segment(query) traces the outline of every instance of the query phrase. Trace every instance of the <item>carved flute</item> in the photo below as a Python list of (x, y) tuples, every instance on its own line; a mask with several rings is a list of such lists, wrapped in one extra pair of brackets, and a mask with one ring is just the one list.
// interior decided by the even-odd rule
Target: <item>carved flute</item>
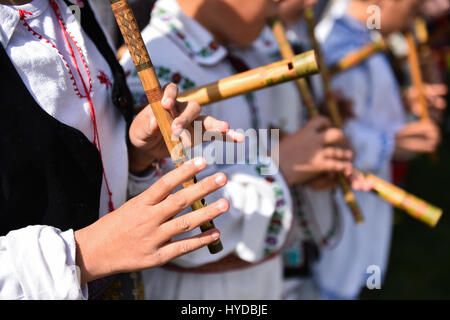
[[(127, 0), (110, 0), (112, 9), (124, 39), (127, 44), (129, 50), (140, 79), (165, 142), (175, 166), (179, 166), (187, 160), (180, 139), (171, 134), (171, 125), (173, 120), (171, 114), (161, 106), (161, 101), (163, 94), (159, 81), (156, 75), (149, 55), (132, 11)], [(208, 246), (210, 253), (213, 254), (220, 252), (223, 248), (221, 241), (219, 239)], [(197, 210), (206, 206), (206, 201), (203, 199), (196, 202), (191, 206), (193, 210)], [(202, 232), (209, 230), (214, 228), (214, 223), (211, 221), (200, 227)], [(186, 188), (196, 183), (195, 176), (182, 185)]]
[[(374, 192), (380, 197), (394, 206), (405, 211), (414, 218), (419, 220), (433, 227), (437, 224), (442, 214), (442, 210), (410, 194), (398, 187), (372, 174), (367, 174), (355, 169), (355, 173), (363, 175), (366, 179), (372, 183)], [(284, 59), (295, 53), (292, 48), (286, 37), (284, 27), (280, 20), (275, 20), (270, 22), (276, 39), (279, 44), (281, 53)], [(311, 117), (318, 113), (316, 103), (312, 100), (312, 95), (308, 84), (305, 80), (301, 85), (298, 85), (301, 97), (304, 102), (308, 107), (308, 110)], [(363, 48), (363, 52), (367, 53), (367, 48)], [(309, 112), (311, 109), (315, 109), (315, 113)], [(303, 98), (305, 92), (307, 99)], [(341, 64), (348, 66), (351, 64)], [(371, 48), (375, 48), (372, 44)], [(356, 59), (351, 60), (356, 62)], [(370, 56), (370, 54), (365, 57)]]
[[(314, 32), (315, 27), (314, 16), (314, 12), (310, 7), (304, 10), (304, 16), (308, 25), (308, 33), (314, 49), (318, 58), (321, 76), (326, 98), (326, 103), (329, 110), (330, 116), (334, 126), (338, 128), (342, 128), (343, 124), (340, 114), (336, 98), (334, 97), (330, 82), (330, 78), (331, 76), (327, 66), (322, 52)], [(364, 221), (363, 215), (356, 201), (356, 197), (351, 189), (348, 181), (343, 174), (338, 174), (338, 180), (344, 194), (344, 198), (348, 206), (351, 211), (355, 221), (358, 224)]]

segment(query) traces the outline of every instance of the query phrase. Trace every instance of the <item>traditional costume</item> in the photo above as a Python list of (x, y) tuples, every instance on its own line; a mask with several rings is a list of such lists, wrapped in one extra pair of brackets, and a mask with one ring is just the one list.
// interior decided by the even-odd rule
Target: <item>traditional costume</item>
[[(75, 1), (81, 7), (81, 26), (68, 6), (76, 3), (60, 0), (35, 0), (28, 4), (19, 6), (0, 5), (0, 57), (2, 68), (0, 135), (0, 213), (2, 220), (0, 228), (0, 297), (6, 299), (88, 299), (88, 285), (80, 286), (75, 259), (75, 247), (73, 231), (84, 227), (123, 204), (127, 199), (128, 192), (136, 194), (152, 180), (155, 173), (139, 178), (128, 174), (127, 129), (132, 117), (132, 97), (126, 85), (124, 73), (87, 2)], [(130, 299), (138, 292), (133, 291), (136, 278), (127, 277), (114, 284), (120, 289), (109, 297), (120, 297), (125, 294), (119, 290), (127, 287)], [(91, 284), (89, 297), (98, 296), (116, 277), (111, 277)]]
[[(199, 179), (218, 171), (224, 172), (228, 177), (228, 184), (222, 189), (205, 198), (209, 204), (225, 196), (230, 202), (230, 211), (214, 221), (220, 231), (224, 249), (220, 254), (212, 255), (204, 248), (181, 257), (163, 267), (143, 271), (146, 297), (152, 299), (280, 299), (282, 291), (282, 264), (279, 252), (285, 241), (292, 222), (292, 203), (289, 189), (280, 172), (264, 175), (264, 169), (277, 167), (271, 158), (261, 155), (256, 159), (249, 156), (239, 160), (241, 164), (237, 164), (235, 154), (230, 156), (230, 143), (216, 141), (203, 149), (206, 159), (209, 154), (214, 162), (198, 176)], [(226, 48), (215, 41), (211, 33), (197, 22), (184, 14), (175, 0), (161, 0), (156, 3), (149, 26), (144, 29), (142, 34), (150, 52), (158, 77), (163, 85), (174, 81), (182, 91), (230, 76), (235, 73), (267, 64), (271, 62), (265, 55), (257, 55), (251, 46), (243, 48), (233, 47)], [(299, 103), (299, 98), (292, 85), (287, 84), (222, 101), (204, 108), (203, 113), (225, 120), (235, 129), (265, 129), (283, 127), (297, 128), (301, 117), (299, 113), (286, 113), (282, 105)], [(130, 57), (127, 53), (121, 61), (128, 76), (128, 83), (137, 104), (144, 105), (146, 98)], [(226, 154), (219, 153), (222, 148), (226, 148)], [(185, 236), (197, 234), (197, 229)], [(234, 160), (229, 165), (224, 159)], [(255, 145), (246, 145), (251, 149)], [(211, 151), (214, 145), (215, 154)]]
[[(391, 181), (391, 161), (395, 147), (395, 135), (404, 126), (406, 119), (397, 83), (386, 56), (381, 53), (374, 55), (359, 65), (336, 75), (332, 81), (333, 90), (342, 92), (344, 97), (352, 101), (355, 117), (348, 120), (345, 125), (344, 132), (349, 139), (355, 154), (354, 164), (356, 168), (376, 175), (387, 181)], [(392, 207), (374, 194), (363, 192), (356, 192), (357, 201), (366, 219), (362, 225), (356, 225), (350, 212), (345, 203), (341, 193), (336, 197), (343, 222), (343, 234), (339, 243), (333, 250), (322, 250), (320, 260), (314, 268), (315, 279), (324, 297), (335, 299), (356, 299), (370, 274), (368, 268), (373, 265), (378, 267), (383, 277), (386, 273), (392, 229)], [(348, 54), (372, 41), (371, 34), (364, 23), (345, 15), (335, 20), (330, 33), (322, 45), (327, 63), (331, 65)]]
[[(293, 226), (282, 252), (284, 273), (283, 290), (282, 298), (288, 300), (314, 300), (320, 298), (320, 293), (313, 282), (311, 267), (318, 258), (320, 249), (333, 247), (340, 239), (342, 232), (342, 222), (338, 212), (335, 197), (336, 189), (320, 190), (315, 190), (306, 185), (297, 185), (290, 188), (293, 201)], [(282, 59), (279, 46), (271, 30), (267, 27), (263, 31), (258, 39), (254, 42), (253, 47), (259, 52), (265, 54), (271, 61), (277, 61)], [(295, 53), (301, 53), (311, 49), (307, 32), (307, 26), (300, 23), (295, 25), (291, 25), (286, 34)], [(304, 125), (309, 117), (306, 107), (300, 102), (295, 101), (282, 107), (287, 112), (293, 114), (300, 113), (302, 121), (298, 122), (299, 127), (283, 127), (287, 134), (293, 134)], [(301, 94), (295, 87), (296, 94)]]

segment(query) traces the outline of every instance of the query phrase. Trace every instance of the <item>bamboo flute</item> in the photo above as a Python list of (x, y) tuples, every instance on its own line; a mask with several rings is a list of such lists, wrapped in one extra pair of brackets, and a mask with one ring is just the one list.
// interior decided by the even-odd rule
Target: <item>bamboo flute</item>
[[(308, 33), (319, 62), (320, 72), (324, 87), (326, 103), (328, 108), (333, 125), (342, 130), (343, 122), (339, 110), (336, 98), (335, 98), (331, 87), (330, 80), (331, 75), (326, 63), (322, 52), (314, 32), (315, 27), (314, 16), (314, 12), (310, 7), (304, 10), (304, 16), (308, 25)], [(338, 174), (338, 180), (344, 194), (344, 198), (351, 212), (356, 223), (359, 224), (364, 221), (363, 215), (356, 201), (356, 197), (352, 190), (348, 181), (343, 174)]]
[[(285, 29), (280, 19), (274, 19), (269, 22), (271, 26), (274, 35), (277, 41), (280, 48), (280, 52), (283, 59), (289, 59), (295, 56), (295, 53), (293, 49), (286, 36)], [(298, 78), (295, 82), (300, 93), (301, 98), (307, 108), (308, 114), (312, 117), (319, 115), (318, 109), (315, 104), (313, 95), (309, 89), (308, 82), (303, 78)]]
[(317, 73), (319, 69), (315, 53), (310, 51), (286, 59), (225, 78), (213, 83), (182, 92), (178, 100), (182, 102), (193, 100), (202, 105), (210, 104), (216, 102), (239, 95), (280, 84), (289, 81)]
[(416, 35), (418, 41), (418, 45), (419, 59), (421, 63), (423, 72), (422, 71), (424, 83), (438, 83), (443, 82), (439, 75), (439, 71), (435, 61), (433, 59), (432, 50), (429, 44), (429, 34), (427, 26), (425, 19), (421, 17), (417, 17), (414, 21), (414, 31)]
[[(297, 55), (290, 59), (280, 61), (228, 77), (222, 79), (216, 82), (205, 85), (181, 92), (177, 100), (181, 102), (196, 101), (202, 106), (210, 104), (226, 99), (258, 90), (277, 85), (296, 79), (313, 74), (318, 73), (319, 69), (316, 57), (313, 51), (309, 51), (302, 54)], [(144, 107), (134, 109), (135, 114), (139, 113)]]
[(423, 222), (431, 227), (435, 227), (442, 215), (443, 211), (439, 208), (434, 206), (390, 183), (389, 183), (374, 175), (360, 172), (360, 174), (363, 174), (368, 181), (372, 183), (374, 192), (378, 194), (382, 198), (396, 207), (403, 210), (411, 216), (416, 219)]
[(413, 86), (417, 91), (418, 96), (418, 100), (421, 106), (422, 111), (421, 118), (423, 120), (428, 120), (429, 118), (428, 107), (425, 92), (423, 79), (417, 47), (415, 38), (413, 32), (409, 31), (405, 33), (405, 37), (408, 45), (408, 63), (410, 68), (410, 72)]
[[(419, 220), (432, 227), (436, 225), (442, 215), (442, 210), (410, 194), (398, 187), (372, 174), (367, 174), (355, 169), (355, 173), (364, 175), (365, 178), (372, 183), (374, 192), (381, 198), (396, 207), (403, 210), (414, 218)], [(273, 20), (271, 24), (275, 37), (280, 47), (280, 51), (283, 58), (287, 58), (295, 53), (286, 37), (283, 25), (280, 20)], [(299, 79), (295, 81), (303, 80), (304, 84), (298, 85), (302, 99), (306, 105), (311, 118), (318, 114), (318, 110), (313, 98), (307, 82), (303, 79)], [(304, 99), (304, 93), (307, 98), (311, 97), (311, 100)], [(310, 110), (316, 111), (312, 114)]]
[[(161, 87), (153, 67), (152, 63), (131, 8), (127, 0), (110, 0), (112, 9), (118, 24), (128, 48), (152, 109), (165, 142), (175, 166), (180, 166), (183, 162), (187, 161), (180, 139), (172, 135), (171, 126), (173, 120), (171, 114), (161, 106), (161, 100), (163, 96)], [(210, 253), (213, 254), (220, 252), (223, 248), (220, 238), (208, 246)], [(191, 206), (193, 210), (197, 210), (206, 206), (205, 199), (198, 200)], [(211, 221), (200, 227), (203, 232), (214, 228), (214, 223)], [(186, 188), (196, 183), (195, 176), (183, 183), (183, 187)]]
[(381, 39), (368, 44), (350, 53), (335, 64), (329, 67), (330, 74), (334, 75), (340, 72), (348, 69), (357, 65), (361, 63), (374, 54), (378, 52), (383, 51), (387, 49), (387, 45), (384, 39)]

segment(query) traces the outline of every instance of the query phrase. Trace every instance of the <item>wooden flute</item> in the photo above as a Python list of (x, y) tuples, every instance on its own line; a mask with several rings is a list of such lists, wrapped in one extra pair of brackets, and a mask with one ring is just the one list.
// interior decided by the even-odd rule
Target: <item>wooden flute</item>
[[(319, 68), (315, 54), (312, 50), (298, 55), (292, 58), (280, 61), (228, 77), (222, 79), (216, 82), (197, 87), (180, 93), (177, 100), (181, 102), (195, 101), (203, 106), (226, 99), (287, 82), (296, 79), (317, 73)], [(142, 106), (134, 109), (135, 114), (139, 113), (146, 106)]]
[[(173, 121), (171, 114), (162, 107), (161, 101), (163, 94), (159, 81), (155, 73), (154, 68), (132, 11), (127, 0), (110, 0), (112, 9), (124, 39), (127, 45), (129, 50), (143, 87), (165, 142), (175, 166), (179, 166), (187, 160), (182, 144), (179, 138), (172, 135), (171, 125)], [(223, 248), (220, 238), (208, 246), (210, 253), (213, 254), (220, 252)], [(193, 210), (197, 210), (207, 206), (204, 199), (202, 199), (191, 205)], [(202, 232), (215, 228), (213, 221), (209, 221), (200, 227)], [(184, 188), (191, 186), (197, 182), (195, 176), (182, 184)]]
[(373, 185), (373, 191), (386, 201), (390, 203), (395, 207), (401, 209), (417, 220), (421, 221), (431, 227), (435, 227), (441, 217), (443, 212), (440, 208), (436, 207), (413, 195), (408, 193), (400, 188), (372, 174), (370, 174), (359, 172), (361, 174)]
[(422, 120), (429, 120), (428, 105), (425, 93), (423, 78), (420, 63), (416, 41), (413, 32), (409, 31), (405, 33), (405, 37), (408, 45), (408, 63), (410, 68), (410, 72), (412, 81), (414, 87), (417, 91), (418, 96), (418, 100), (420, 104), (422, 112), (421, 117)]
[[(362, 175), (370, 182), (372, 183), (374, 192), (386, 201), (392, 204), (393, 206), (403, 210), (413, 217), (427, 224), (432, 227), (436, 225), (442, 215), (442, 210), (410, 194), (398, 187), (372, 174), (367, 174), (355, 169), (355, 173)], [(286, 37), (284, 26), (280, 20), (276, 19), (271, 22), (272, 29), (276, 39), (280, 47), (280, 51), (284, 59), (295, 54)], [(311, 117), (318, 115), (318, 109), (313, 99), (308, 83), (303, 79), (298, 79), (297, 82), (302, 100), (305, 104)], [(363, 48), (365, 58), (371, 55), (365, 55), (369, 51)], [(299, 80), (303, 80), (303, 83), (298, 84)], [(341, 65), (349, 66), (350, 64), (346, 63)], [(309, 111), (314, 109), (314, 113)], [(354, 58), (352, 61), (356, 61)]]
[[(280, 53), (283, 59), (287, 59), (292, 58), (295, 54), (293, 49), (286, 36), (284, 27), (280, 19), (271, 19), (269, 23), (280, 48)], [(295, 82), (298, 89), (300, 93), (301, 98), (305, 105), (311, 118), (312, 117), (319, 115), (318, 109), (315, 104), (313, 95), (312, 95), (307, 82), (305, 78), (298, 78)]]
[(202, 105), (210, 104), (218, 101), (261, 89), (277, 85), (289, 81), (317, 73), (319, 69), (315, 53), (312, 50), (299, 55), (261, 67), (257, 68), (222, 79), (216, 82), (195, 88), (182, 92), (178, 100), (182, 102), (193, 100)]
[[(342, 128), (343, 124), (339, 111), (337, 101), (333, 93), (330, 82), (331, 75), (322, 52), (319, 44), (315, 36), (314, 29), (315, 29), (314, 14), (313, 10), (310, 8), (305, 8), (304, 15), (308, 25), (308, 33), (319, 62), (320, 73), (324, 87), (326, 102), (330, 115), (331, 120), (334, 126), (338, 128)], [(344, 198), (351, 212), (356, 223), (359, 224), (364, 221), (363, 215), (356, 201), (356, 197), (352, 190), (348, 181), (343, 174), (338, 174), (338, 180), (344, 194)]]
[(350, 53), (333, 65), (329, 67), (330, 74), (333, 75), (353, 67), (361, 63), (374, 54), (378, 52), (387, 50), (388, 46), (386, 42), (383, 38), (378, 39), (380, 40), (375, 41), (364, 46)]

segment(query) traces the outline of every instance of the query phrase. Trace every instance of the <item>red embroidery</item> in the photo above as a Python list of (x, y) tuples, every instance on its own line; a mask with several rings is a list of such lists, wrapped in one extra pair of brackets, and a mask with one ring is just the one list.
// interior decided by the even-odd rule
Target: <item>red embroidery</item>
[(175, 73), (174, 75), (173, 73), (172, 80), (175, 84), (179, 84), (182, 78), (180, 74), (179, 73)]
[(209, 45), (210, 49), (213, 49), (211, 50), (216, 51), (219, 47), (219, 45), (214, 41), (212, 41)]
[(25, 14), (30, 15), (31, 15), (33, 14), (29, 12), (21, 9), (18, 10), (20, 17), (20, 19), (23, 20), (25, 19)]
[(104, 72), (100, 70), (99, 73), (99, 75), (97, 77), (99, 80), (101, 84), (105, 84), (107, 90), (110, 86), (112, 86), (112, 84), (109, 78)]
[[(112, 195), (106, 175), (103, 162), (101, 147), (97, 124), (95, 111), (91, 97), (92, 89), (92, 82), (89, 69), (81, 49), (68, 30), (61, 16), (58, 4), (54, 0), (50, 0), (51, 5), (56, 15), (61, 28), (73, 62), (82, 84), (84, 91), (82, 95), (68, 63), (64, 56), (52, 42), (32, 29), (29, 24), (25, 20), (25, 14), (32, 15), (32, 14), (23, 10), (18, 10), (21, 19), (27, 30), (40, 39), (44, 39), (46, 43), (50, 44), (55, 49), (56, 49), (59, 55), (62, 59), (70, 75), (70, 80), (73, 81), (74, 91), (79, 98), (85, 98), (88, 100), (90, 111), (94, 134), (94, 138), (93, 143), (97, 148), (99, 152), (102, 164), (103, 175), (109, 199), (108, 203), (110, 212), (114, 210), (114, 206), (112, 200)], [(86, 83), (80, 70), (74, 51), (71, 44), (73, 43), (82, 62), (86, 72), (89, 86)]]

